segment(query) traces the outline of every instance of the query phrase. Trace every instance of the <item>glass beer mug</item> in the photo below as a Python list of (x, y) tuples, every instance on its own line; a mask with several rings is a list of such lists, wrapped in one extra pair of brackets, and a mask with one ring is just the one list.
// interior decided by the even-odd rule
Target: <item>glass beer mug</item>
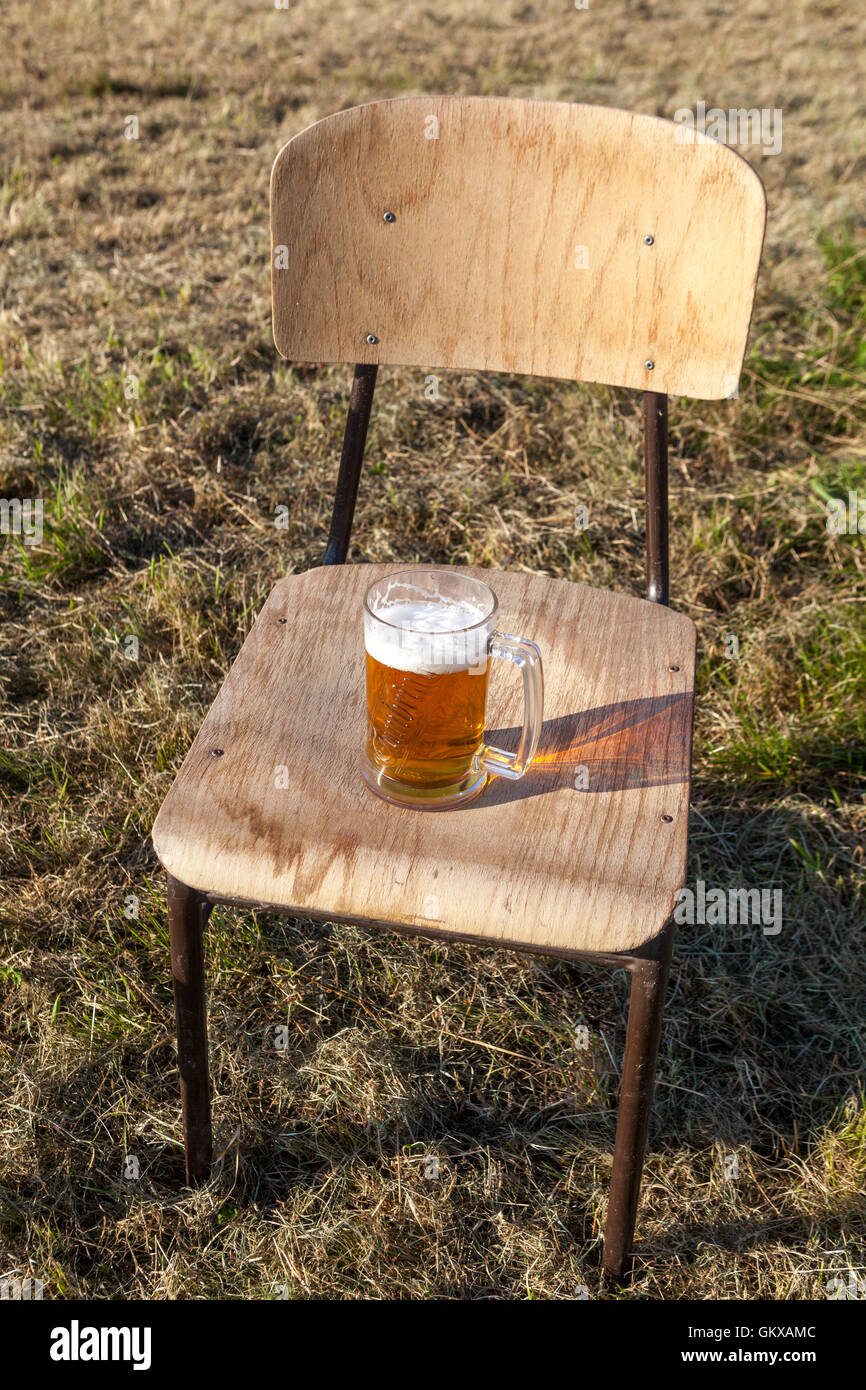
[[(541, 655), (535, 643), (496, 631), (497, 597), (484, 582), (442, 569), (415, 569), (396, 572), (373, 583), (364, 601), (367, 705), (367, 740), (362, 767), (365, 780), (375, 793), (396, 804), (435, 809), (462, 804), (481, 792), (489, 774), (514, 779), (522, 777), (535, 755), (543, 716), (543, 679)], [(520, 666), (524, 684), (524, 722), (517, 752), (486, 746), (483, 742), (490, 657), (500, 658)]]

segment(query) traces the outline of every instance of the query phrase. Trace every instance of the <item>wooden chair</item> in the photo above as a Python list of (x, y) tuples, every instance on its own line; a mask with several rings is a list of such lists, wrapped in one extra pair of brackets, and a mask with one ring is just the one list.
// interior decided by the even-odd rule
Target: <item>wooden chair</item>
[[(481, 942), (627, 968), (632, 982), (604, 1253), (604, 1271), (621, 1279), (629, 1262), (650, 1111), (677, 892), (685, 879), (695, 656), (695, 625), (668, 603), (667, 394), (716, 399), (735, 395), (747, 339), (765, 222), (764, 188), (752, 168), (732, 150), (664, 120), (605, 108), (496, 98), (424, 97), (383, 101), (333, 114), (293, 138), (276, 157), (271, 180), (274, 336), (279, 353), (293, 361), (356, 363), (330, 535), (323, 566), (279, 581), (263, 606), (156, 819), (152, 838), (166, 872), (187, 1172), (191, 1183), (210, 1171), (211, 1137), (202, 934), (212, 903), (234, 903), (454, 940)], [(479, 571), (499, 595), (502, 629), (531, 636), (544, 652), (546, 719), (536, 762), (522, 782), (494, 781), (475, 803), (436, 815), (389, 805), (368, 792), (359, 772), (365, 720), (361, 604), (365, 588), (391, 565), (344, 566), (377, 371), (382, 363), (534, 374), (645, 391), (647, 600), (535, 575)], [(500, 671), (492, 684), (488, 723), (500, 735), (513, 719), (519, 693)]]

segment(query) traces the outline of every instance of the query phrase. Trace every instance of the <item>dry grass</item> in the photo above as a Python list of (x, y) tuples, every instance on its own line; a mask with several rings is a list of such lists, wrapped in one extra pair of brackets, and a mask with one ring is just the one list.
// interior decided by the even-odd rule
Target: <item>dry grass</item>
[[(437, 89), (593, 101), (667, 115), (698, 102), (784, 108), (783, 154), (761, 160), (771, 212), (750, 356), (737, 403), (673, 406), (673, 595), (700, 626), (701, 663), (690, 881), (782, 888), (785, 925), (774, 938), (754, 926), (684, 928), (678, 940), (639, 1233), (644, 1265), (629, 1298), (799, 1298), (822, 1296), (829, 1273), (863, 1269), (862, 955), (866, 654), (863, 538), (827, 534), (823, 497), (865, 490), (864, 225), (855, 217), (864, 173), (862, 106), (849, 71), (865, 23), (844, 4), (720, 3), (697, 20), (653, 3), (591, 6), (311, 3), (86, 4), (8, 4), (0, 73), (2, 239), (0, 496), (45, 498), (46, 536), (38, 548), (3, 539), (2, 923), (2, 1274), (36, 1275), (54, 1297), (288, 1297), (570, 1298), (581, 1284), (595, 1297), (624, 1028), (625, 974), (219, 910), (208, 933), (218, 1170), (204, 1191), (183, 1191), (162, 881), (147, 834), (159, 803), (257, 607), (278, 576), (320, 559), (350, 369), (297, 373), (274, 359), (268, 319), (266, 174), (289, 135), (334, 108), (385, 95)], [(641, 590), (642, 533), (637, 402), (625, 393), (516, 379), (444, 376), (438, 405), (424, 400), (422, 372), (383, 371), (356, 526), (354, 558), (481, 562)], [(590, 503), (592, 528), (581, 537), (570, 525), (577, 501)], [(126, 115), (139, 115), (141, 139), (123, 140)], [(123, 1178), (124, 1155), (140, 1158), (140, 1180)], [(288, 532), (272, 525), (277, 503), (291, 510)], [(584, 1021), (591, 1047), (575, 1050), (574, 1026)], [(140, 399), (124, 398), (129, 373), (141, 379)], [(726, 635), (740, 639), (740, 660), (725, 658)], [(289, 1027), (287, 1052), (272, 1045), (278, 1024)], [(138, 661), (123, 656), (126, 636), (139, 637)], [(725, 1179), (725, 1155), (737, 1154), (739, 1178)], [(440, 1157), (439, 1179), (423, 1176), (428, 1156)]]

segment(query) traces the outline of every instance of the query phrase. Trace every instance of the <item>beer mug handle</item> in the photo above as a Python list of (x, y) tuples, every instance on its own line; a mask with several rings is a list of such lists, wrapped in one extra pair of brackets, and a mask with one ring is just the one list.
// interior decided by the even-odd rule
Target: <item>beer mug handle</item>
[(520, 779), (528, 769), (536, 752), (543, 718), (543, 670), (540, 650), (533, 642), (495, 631), (490, 638), (489, 656), (518, 664), (522, 672), (524, 687), (524, 721), (518, 748), (516, 752), (485, 746), (480, 749), (476, 759), (476, 765), (491, 774), (514, 780)]

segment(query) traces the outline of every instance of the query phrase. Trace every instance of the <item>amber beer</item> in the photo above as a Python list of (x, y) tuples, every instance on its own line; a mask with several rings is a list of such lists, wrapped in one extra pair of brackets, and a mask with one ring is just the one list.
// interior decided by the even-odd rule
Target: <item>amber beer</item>
[(483, 738), (489, 669), (466, 669), (425, 672), (394, 668), (366, 651), (368, 730), (367, 757), (386, 777), (429, 790), (446, 789), (470, 772)]
[[(534, 754), (540, 727), (543, 693), (539, 652), (534, 644), (496, 632), (497, 598), (483, 582), (454, 570), (427, 570), (419, 568), (387, 576), (370, 587), (364, 605), (367, 712), (366, 750), (362, 765), (365, 781), (377, 794), (397, 804), (435, 808), (458, 805), (481, 792), (489, 774), (520, 777)], [(502, 656), (523, 668), (527, 710), (521, 746), (517, 754), (486, 748), (483, 742), (490, 656)]]

